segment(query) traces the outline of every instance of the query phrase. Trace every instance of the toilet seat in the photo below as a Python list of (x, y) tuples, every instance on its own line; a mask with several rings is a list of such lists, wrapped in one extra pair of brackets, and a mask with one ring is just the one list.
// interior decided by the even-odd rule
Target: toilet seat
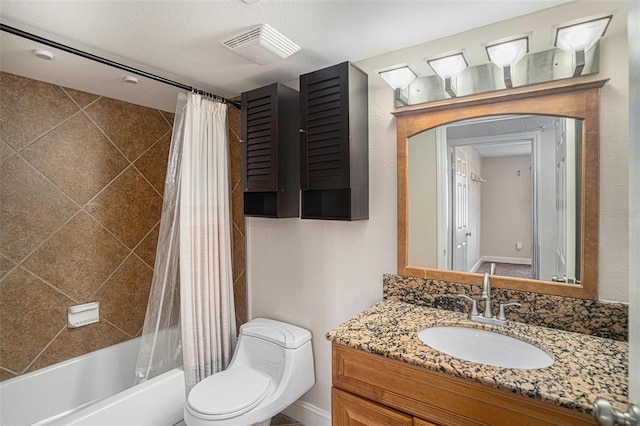
[(188, 395), (187, 406), (193, 414), (206, 419), (225, 419), (241, 415), (258, 405), (267, 395), (271, 380), (256, 370), (240, 367), (234, 367), (206, 378), (197, 384)]

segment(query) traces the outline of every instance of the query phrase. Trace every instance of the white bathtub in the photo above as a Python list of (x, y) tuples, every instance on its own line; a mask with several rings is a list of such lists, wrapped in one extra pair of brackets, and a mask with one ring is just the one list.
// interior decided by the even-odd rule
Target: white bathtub
[(132, 386), (140, 339), (137, 338), (29, 373), (0, 383), (0, 426), (48, 425), (135, 426), (171, 426), (182, 421), (185, 399), (184, 373), (181, 369), (175, 369), (137, 386)]

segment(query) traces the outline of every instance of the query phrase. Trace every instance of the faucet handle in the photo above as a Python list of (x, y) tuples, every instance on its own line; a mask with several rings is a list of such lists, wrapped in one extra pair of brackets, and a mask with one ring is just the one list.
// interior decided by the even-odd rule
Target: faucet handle
[(478, 309), (477, 306), (477, 301), (474, 299), (466, 295), (462, 294), (458, 294), (457, 297), (460, 298), (464, 298), (472, 302), (471, 309), (469, 314), (475, 316), (479, 315)]
[(496, 264), (492, 262), (490, 265), (490, 270), (489, 274), (491, 275), (495, 275), (496, 265)]
[(498, 320), (504, 321), (508, 320), (507, 319), (505, 315), (505, 311), (504, 308), (508, 306), (516, 306), (520, 307), (521, 305), (522, 304), (516, 302), (512, 302), (510, 303), (500, 303), (499, 305), (499, 309)]

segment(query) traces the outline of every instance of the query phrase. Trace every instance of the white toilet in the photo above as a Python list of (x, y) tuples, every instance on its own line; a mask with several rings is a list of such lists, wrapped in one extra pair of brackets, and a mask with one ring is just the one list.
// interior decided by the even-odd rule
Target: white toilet
[(267, 425), (272, 417), (293, 403), (315, 384), (314, 366), (311, 343), (311, 334), (308, 330), (289, 324), (269, 319), (257, 318), (241, 326), (239, 338), (230, 366), (225, 370), (215, 374), (197, 383), (189, 393), (184, 412), (184, 422), (189, 426), (247, 426), (263, 422)]

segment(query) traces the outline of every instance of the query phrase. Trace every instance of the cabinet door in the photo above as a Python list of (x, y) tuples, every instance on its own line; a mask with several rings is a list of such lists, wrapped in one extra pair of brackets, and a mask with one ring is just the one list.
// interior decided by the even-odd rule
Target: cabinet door
[(413, 426), (413, 418), (403, 413), (396, 411), (384, 406), (370, 401), (340, 390), (334, 387), (332, 390), (332, 426)]
[(417, 418), (414, 417), (413, 426), (439, 426), (434, 423), (429, 422), (425, 420)]
[(345, 189), (350, 187), (349, 151), (349, 64), (347, 62), (300, 76), (301, 156), (301, 186), (302, 190), (329, 189)]
[(243, 93), (241, 98), (242, 106), (241, 118), (242, 124), (241, 137), (244, 142), (242, 148), (242, 179), (245, 191), (278, 191), (278, 170), (277, 157), (278, 149), (277, 145), (278, 135), (277, 116), (278, 112), (277, 85), (274, 84)]

